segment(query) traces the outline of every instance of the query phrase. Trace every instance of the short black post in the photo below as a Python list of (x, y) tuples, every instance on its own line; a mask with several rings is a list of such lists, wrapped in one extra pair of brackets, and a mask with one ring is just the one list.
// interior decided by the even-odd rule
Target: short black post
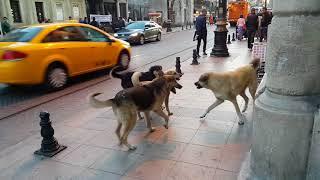
[(229, 33), (228, 38), (227, 44), (231, 44), (230, 38), (230, 34)]
[(34, 152), (34, 154), (41, 155), (49, 157), (52, 157), (63, 150), (67, 148), (66, 146), (59, 145), (58, 141), (54, 138), (54, 130), (52, 126), (51, 127), (50, 114), (47, 112), (41, 112), (40, 114), (41, 122), (40, 120), (41, 131), (41, 135), (43, 138), (40, 149)]
[(193, 49), (193, 60), (191, 64), (192, 65), (196, 65), (200, 64), (197, 60), (198, 56), (197, 55), (197, 50), (195, 49)]
[(190, 22), (190, 29), (192, 29), (192, 24)]
[(232, 41), (235, 41), (235, 33), (233, 33), (232, 36)]
[(165, 32), (172, 32), (171, 24), (171, 20), (168, 20), (167, 23), (167, 31)]
[(176, 57), (176, 63), (175, 68), (176, 66), (176, 72), (182, 75), (183, 74), (181, 70), (181, 68), (180, 57)]
[(184, 27), (182, 23), (182, 30), (184, 30)]

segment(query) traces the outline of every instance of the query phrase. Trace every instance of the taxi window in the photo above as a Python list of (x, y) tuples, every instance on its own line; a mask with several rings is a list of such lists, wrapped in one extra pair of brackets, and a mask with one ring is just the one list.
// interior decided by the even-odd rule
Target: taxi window
[(0, 39), (0, 42), (29, 42), (36, 36), (37, 36), (42, 29), (43, 28), (37, 27), (24, 27), (12, 31), (4, 36), (4, 37)]
[(85, 34), (88, 41), (95, 42), (108, 42), (110, 39), (105, 35), (100, 32), (88, 27), (80, 27), (80, 28)]
[(48, 34), (43, 40), (43, 42), (75, 42), (84, 41), (88, 41), (86, 36), (84, 32), (82, 32), (79, 28), (75, 27), (64, 27), (55, 30)]

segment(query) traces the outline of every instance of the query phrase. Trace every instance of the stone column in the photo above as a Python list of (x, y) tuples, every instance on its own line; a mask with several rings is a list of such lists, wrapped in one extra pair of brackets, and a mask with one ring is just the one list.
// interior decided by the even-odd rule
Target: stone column
[(117, 17), (116, 18), (120, 17), (120, 5), (119, 0), (116, 1)]
[(304, 1), (296, 0), (273, 0), (273, 12), (274, 16), (268, 32), (268, 40), (266, 64), (266, 90), (255, 102), (253, 121), (253, 141), (250, 166), (251, 170), (249, 180), (302, 180), (306, 179), (306, 173), (314, 120), (317, 107), (320, 103), (320, 34), (320, 0), (314, 0)]

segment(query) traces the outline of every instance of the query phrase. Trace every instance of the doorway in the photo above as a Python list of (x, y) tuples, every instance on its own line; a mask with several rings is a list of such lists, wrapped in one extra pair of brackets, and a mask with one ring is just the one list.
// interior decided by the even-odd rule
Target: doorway
[(45, 18), (44, 13), (43, 2), (35, 2), (36, 13), (37, 17), (39, 23), (42, 23), (43, 22)]

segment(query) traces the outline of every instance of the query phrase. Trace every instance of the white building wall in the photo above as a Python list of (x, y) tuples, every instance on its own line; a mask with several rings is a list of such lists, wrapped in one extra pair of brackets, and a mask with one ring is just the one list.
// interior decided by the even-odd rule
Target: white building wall
[[(52, 22), (56, 22), (68, 20), (69, 16), (73, 17), (74, 16), (73, 7), (77, 6), (79, 11), (79, 17), (76, 17), (75, 20), (78, 20), (78, 18), (82, 18), (86, 16), (87, 16), (86, 11), (86, 9), (85, 0), (19, 0), (21, 19), (22, 17), (22, 23), (13, 23), (13, 17), (11, 13), (11, 11), (10, 0), (0, 0), (0, 14), (1, 18), (5, 16), (9, 18), (10, 24), (11, 24), (16, 27), (26, 25), (34, 24), (38, 23), (38, 19), (37, 18), (35, 2), (43, 2), (44, 17), (51, 20)], [(63, 11), (63, 20), (57, 20), (57, 4), (62, 4)]]

